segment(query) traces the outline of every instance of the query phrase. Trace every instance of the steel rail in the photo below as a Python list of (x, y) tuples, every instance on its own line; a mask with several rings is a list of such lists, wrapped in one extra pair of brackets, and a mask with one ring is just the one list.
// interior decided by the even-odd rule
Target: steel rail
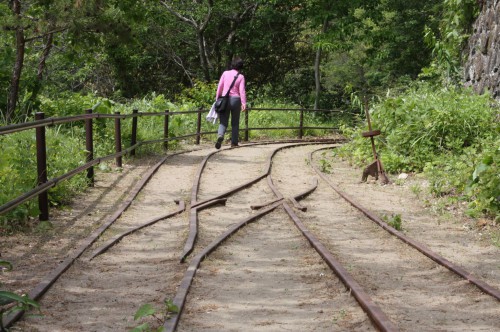
[[(107, 218), (103, 225), (100, 227), (84, 240), (82, 245), (76, 250), (68, 255), (68, 257), (57, 266), (38, 284), (29, 292), (28, 296), (34, 300), (39, 300), (52, 286), (59, 278), (104, 232), (109, 226), (113, 224), (130, 205), (143, 187), (145, 186), (152, 176), (164, 162), (168, 158), (179, 154), (191, 152), (199, 150), (198, 149), (175, 153), (164, 157), (156, 164), (149, 169), (142, 178), (138, 181), (125, 200), (111, 216)], [(294, 140), (272, 141), (247, 144), (245, 146), (253, 144), (259, 145), (274, 144), (281, 144), (302, 142), (304, 144), (336, 143), (344, 141), (346, 139), (328, 139), (302, 140), (292, 139)], [(3, 318), (3, 324), (6, 328), (10, 327), (23, 316), (24, 311), (18, 311)], [(202, 209), (216, 204), (225, 203), (225, 199), (220, 197), (215, 197), (208, 200), (196, 202), (196, 206), (198, 206)], [(88, 166), (93, 163), (98, 163), (104, 160), (114, 158), (115, 154), (97, 159), (82, 166), (73, 171), (75, 171)], [(65, 178), (65, 176), (53, 179), (55, 183)], [(135, 145), (126, 150), (128, 150), (145, 143), (146, 142), (140, 142)], [(120, 153), (126, 153), (125, 150)], [(277, 206), (282, 203), (280, 201)]]
[[(192, 151), (185, 151), (166, 156), (165, 156), (157, 163), (151, 167), (135, 185), (126, 198), (112, 215), (106, 219), (104, 223), (89, 236), (84, 240), (82, 245), (76, 250), (68, 255), (69, 256), (55, 268), (36, 286), (29, 292), (28, 296), (35, 301), (39, 300), (59, 278), (83, 253), (86, 250), (103, 234), (106, 229), (114, 223), (131, 204), (135, 198), (164, 162), (169, 158), (176, 155)], [(9, 327), (23, 316), (24, 311), (18, 311), (3, 318), (3, 326)]]
[[(300, 145), (315, 144), (324, 144), (324, 139), (319, 142), (311, 141), (307, 143), (298, 143), (291, 145), (284, 146), (276, 149), (270, 155), (267, 160), (266, 168), (261, 175), (241, 185), (231, 189), (214, 197), (198, 202), (197, 200), (197, 196), (199, 189), (201, 175), (209, 158), (213, 155), (228, 149), (218, 150), (210, 153), (202, 160), (196, 174), (191, 193), (191, 207), (189, 211), (189, 231), (183, 251), (180, 258), (181, 263), (185, 262), (186, 258), (191, 254), (194, 248), (198, 233), (198, 211), (196, 207), (212, 200), (228, 196), (244, 189), (256, 183), (268, 175), (271, 168), (272, 158), (276, 152), (282, 149)], [(260, 143), (252, 143), (246, 144), (243, 146), (258, 145), (263, 145)], [(336, 143), (338, 140), (330, 140), (329, 143)], [(267, 145), (272, 143), (263, 143)]]
[[(178, 307), (178, 312), (174, 314), (166, 320), (163, 326), (166, 332), (174, 332), (180, 320), (189, 290), (198, 269), (202, 261), (228, 238), (250, 222), (255, 221), (259, 218), (280, 206), (285, 206), (284, 197), (277, 190), (275, 193), (279, 198), (271, 202), (267, 208), (263, 209), (259, 212), (244, 219), (239, 223), (231, 227), (192, 259), (186, 271), (175, 296), (172, 302)], [(366, 310), (376, 313), (375, 320), (380, 321), (381, 326), (388, 329), (381, 329), (384, 331), (396, 331), (396, 329), (392, 329), (389, 320), (384, 318), (383, 313), (379, 313), (377, 307), (372, 303), (366, 300), (366, 297), (361, 297), (365, 302)], [(272, 152), (268, 158), (266, 175), (271, 187), (272, 181), (270, 174), (273, 156), (279, 151), (283, 149), (302, 145), (319, 144), (316, 142), (306, 143), (289, 145), (277, 148)], [(303, 192), (292, 197), (295, 199), (303, 198), (311, 193), (317, 188), (318, 182), (316, 178), (315, 184), (310, 188)], [(200, 170), (195, 178), (192, 193), (197, 194), (197, 190), (201, 177), (201, 172)], [(190, 227), (191, 236), (196, 237), (197, 230), (192, 232)], [(191, 225), (197, 225), (197, 216), (195, 221), (192, 220)], [(204, 165), (200, 165), (199, 169), (203, 171)], [(208, 155), (201, 164), (206, 163)], [(209, 155), (210, 156), (218, 152), (217, 151)], [(357, 292), (363, 295), (362, 291)], [(335, 140), (330, 143), (336, 143)], [(324, 142), (319, 143), (324, 145)]]
[(281, 205), (281, 202), (278, 202), (262, 210), (257, 213), (246, 218), (240, 222), (232, 226), (204, 249), (191, 260), (177, 291), (176, 295), (172, 301), (178, 308), (178, 312), (168, 319), (165, 322), (163, 326), (166, 332), (173, 332), (177, 327), (184, 307), (189, 290), (198, 269), (202, 261), (219, 246), (226, 240), (247, 224), (255, 221), (261, 217), (269, 213)]
[(334, 257), (330, 252), (305, 226), (299, 218), (287, 203), (283, 203), (285, 210), (291, 218), (297, 227), (307, 239), (311, 245), (319, 254), (323, 259), (355, 297), (357, 301), (373, 322), (382, 331), (399, 331), (397, 327), (371, 298), (359, 284), (342, 265)]
[(313, 164), (312, 157), (313, 153), (321, 150), (330, 149), (328, 148), (324, 148), (311, 152), (309, 155), (309, 161), (311, 166), (322, 179), (343, 198), (367, 217), (392, 235), (396, 236), (400, 240), (414, 248), (435, 262), (446, 268), (471, 283), (475, 285), (484, 292), (489, 295), (500, 301), (500, 290), (492, 286), (480, 279), (476, 277), (471, 273), (451, 262), (442, 256), (434, 252), (429, 248), (423, 244), (405, 235), (387, 224), (379, 217), (375, 213), (364, 207), (358, 202), (342, 191), (327, 177)]
[(185, 205), (184, 201), (175, 200), (178, 205), (179, 205), (178, 209), (172, 212), (158, 216), (138, 226), (132, 228), (122, 233), (115, 236), (106, 242), (101, 246), (94, 251), (89, 258), (89, 261), (105, 252), (110, 248), (116, 244), (122, 239), (127, 236), (135, 232), (144, 228), (152, 225), (160, 221), (177, 215), (185, 211)]
[[(297, 200), (301, 199), (306, 197), (316, 189), (318, 185), (318, 181), (317, 178), (313, 178), (314, 182), (313, 186), (302, 193), (296, 195), (287, 199), (289, 199), (298, 203)], [(256, 210), (274, 203), (281, 200), (282, 201), (284, 200), (283, 196), (282, 198), (278, 198), (269, 202), (267, 202), (260, 204), (255, 204), (250, 206), (251, 209)], [(299, 207), (301, 210), (305, 207)]]
[[(301, 233), (304, 235), (311, 245), (318, 253), (344, 284), (352, 293), (357, 301), (369, 317), (380, 330), (384, 332), (398, 331), (399, 330), (396, 326), (381, 309), (378, 305), (376, 305), (368, 294), (342, 265), (341, 263), (337, 261), (331, 253), (305, 226), (299, 218), (286, 202), (283, 202), (283, 207)], [(279, 190), (274, 184), (270, 173), (267, 178), (267, 182), (272, 191), (278, 198), (282, 198), (283, 196)]]
[(253, 179), (242, 185), (238, 186), (207, 200), (197, 202), (197, 196), (199, 189), (200, 181), (202, 173), (210, 157), (221, 151), (213, 151), (204, 157), (198, 168), (192, 188), (191, 193), (191, 207), (189, 211), (189, 230), (187, 239), (182, 253), (180, 258), (180, 262), (183, 263), (187, 257), (193, 250), (198, 234), (198, 208), (207, 204), (211, 201), (222, 198), (243, 189), (260, 180), (260, 178)]

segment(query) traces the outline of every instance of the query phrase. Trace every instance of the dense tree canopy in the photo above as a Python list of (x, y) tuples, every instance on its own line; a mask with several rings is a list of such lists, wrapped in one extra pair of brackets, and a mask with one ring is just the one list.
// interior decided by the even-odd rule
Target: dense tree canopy
[[(441, 0), (406, 1), (402, 0), (358, 0), (335, 2), (324, 0), (160, 0), (156, 1), (102, 0), (11, 0), (0, 2), (0, 111), (5, 122), (22, 121), (36, 111), (40, 95), (50, 97), (63, 95), (67, 92), (90, 93), (115, 99), (142, 97), (154, 91), (175, 99), (176, 93), (198, 81), (214, 82), (234, 55), (242, 56), (246, 61), (245, 72), (249, 87), (256, 95), (278, 96), (302, 105), (328, 108), (345, 106), (347, 92), (356, 92), (369, 96), (414, 78), (437, 61), (452, 63), (459, 55), (461, 40), (443, 38), (442, 33), (450, 36), (457, 31), (461, 33), (470, 25), (470, 8), (477, 6), (475, 1)], [(456, 25), (444, 24), (446, 20), (457, 22), (454, 15), (465, 18)], [(438, 58), (439, 54), (451, 54), (445, 58)], [(448, 52), (455, 47), (454, 55)]]

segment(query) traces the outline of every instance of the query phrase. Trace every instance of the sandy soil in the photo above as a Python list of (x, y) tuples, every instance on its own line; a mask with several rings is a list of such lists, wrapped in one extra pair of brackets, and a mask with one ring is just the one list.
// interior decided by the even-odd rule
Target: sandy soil
[[(216, 206), (199, 212), (199, 240), (187, 263), (178, 262), (188, 234), (188, 215), (193, 179), (203, 158), (214, 149), (210, 143), (198, 150), (170, 157), (148, 183), (131, 206), (63, 275), (40, 301), (42, 316), (26, 316), (13, 327), (12, 331), (128, 331), (146, 321), (153, 327), (161, 324), (154, 319), (134, 321), (134, 314), (141, 305), (151, 303), (160, 311), (164, 299), (173, 299), (190, 259), (229, 227), (254, 213), (250, 205), (272, 201), (275, 197), (265, 179), (229, 197), (225, 206)], [(300, 233), (281, 207), (242, 229), (204, 260), (192, 285), (177, 331), (369, 331), (376, 330), (356, 301)], [(373, 300), (380, 305), (401, 331), (500, 331), (500, 303), (401, 243), (359, 214), (320, 180), (317, 190), (301, 202), (308, 210), (296, 212), (306, 225), (367, 289)], [(380, 216), (401, 215), (403, 231), (455, 263), (472, 272), (496, 288), (500, 288), (500, 250), (491, 236), (500, 231), (491, 222), (467, 220), (458, 210), (448, 215), (436, 214), (431, 200), (415, 188), (424, 187), (425, 181), (412, 177), (402, 180), (391, 177), (394, 183), (384, 186), (371, 179), (366, 183), (360, 183), (361, 171), (333, 158), (331, 153), (315, 152), (313, 161), (332, 170), (328, 175), (334, 183)], [(1, 238), (1, 258), (13, 262), (14, 270), (0, 275), (0, 281), (7, 289), (22, 293), (28, 292), (73, 251), (112, 213), (149, 167), (158, 160), (153, 159), (131, 161), (121, 172), (97, 173), (96, 187), (91, 188), (68, 209), (53, 213), (51, 230)], [(197, 200), (210, 198), (262, 174), (269, 154), (280, 144), (225, 148), (210, 158), (202, 178)], [(308, 154), (319, 148), (333, 146), (323, 144), (291, 147), (278, 152), (273, 160), (272, 181), (286, 198), (309, 189), (317, 176), (308, 163)], [(129, 235), (105, 253), (90, 260), (91, 254), (107, 240), (120, 233), (178, 208), (174, 200), (183, 200), (188, 207), (185, 212)]]

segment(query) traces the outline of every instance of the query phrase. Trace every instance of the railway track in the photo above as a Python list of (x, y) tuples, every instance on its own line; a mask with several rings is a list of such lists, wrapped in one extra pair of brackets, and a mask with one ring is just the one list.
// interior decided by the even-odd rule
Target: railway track
[[(181, 309), (164, 322), (166, 331), (277, 330), (347, 330), (418, 331), (497, 330), (500, 326), (499, 290), (427, 249), (418, 248), (419, 243), (401, 234), (399, 238), (384, 223), (353, 207), (354, 200), (346, 201), (342, 192), (334, 183), (335, 174), (320, 173), (321, 149), (334, 149), (334, 142), (323, 141), (314, 143), (255, 144), (217, 152), (195, 151), (165, 159), (156, 165), (156, 171), (143, 178), (144, 189), (133, 190), (123, 204), (130, 205), (116, 213), (86, 239), (87, 248), (82, 246), (72, 254), (73, 260), (56, 279), (42, 301), (45, 318), (24, 318), (13, 326), (21, 329), (75, 331), (111, 331), (131, 329), (134, 309), (147, 302), (160, 303), (168, 297)], [(70, 319), (61, 320), (61, 315), (69, 315)], [(9, 317), (13, 324), (19, 317)], [(408, 244), (418, 244), (416, 249)]]

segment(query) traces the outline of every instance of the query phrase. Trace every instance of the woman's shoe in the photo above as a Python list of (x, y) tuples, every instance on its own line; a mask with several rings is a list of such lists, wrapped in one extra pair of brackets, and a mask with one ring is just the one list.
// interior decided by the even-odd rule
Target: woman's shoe
[(221, 147), (221, 145), (223, 141), (223, 136), (219, 136), (217, 139), (216, 144), (215, 142), (215, 147), (216, 149), (220, 149)]
[(240, 145), (238, 144), (231, 144), (231, 147), (237, 147)]

